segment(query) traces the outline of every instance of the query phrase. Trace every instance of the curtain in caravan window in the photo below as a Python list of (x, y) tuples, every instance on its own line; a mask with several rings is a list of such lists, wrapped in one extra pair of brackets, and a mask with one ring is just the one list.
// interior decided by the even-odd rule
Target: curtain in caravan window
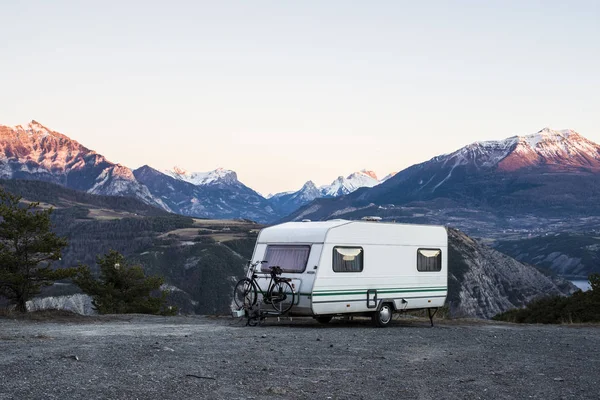
[(272, 266), (280, 266), (284, 272), (298, 273), (304, 271), (306, 267), (310, 250), (310, 246), (284, 245), (268, 245), (267, 248), (265, 258), (266, 263), (261, 268), (261, 272), (269, 272)]
[(423, 272), (436, 272), (441, 271), (441, 250), (437, 249), (418, 249), (417, 266), (417, 270)]
[(359, 247), (334, 247), (333, 254), (333, 272), (361, 272), (363, 269), (363, 249)]

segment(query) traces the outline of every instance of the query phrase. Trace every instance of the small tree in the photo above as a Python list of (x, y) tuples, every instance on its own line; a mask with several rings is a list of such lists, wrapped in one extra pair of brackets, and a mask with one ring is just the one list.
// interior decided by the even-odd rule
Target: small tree
[(589, 277), (588, 278), (592, 293), (593, 296), (600, 299), (600, 273), (596, 273), (589, 275)]
[(73, 276), (77, 269), (71, 268), (52, 270), (51, 262), (60, 259), (62, 249), (67, 245), (67, 241), (51, 231), (51, 222), (50, 218), (53, 208), (41, 210), (38, 203), (22, 203), (20, 198), (0, 188), (0, 294), (16, 305), (16, 311), (27, 312), (26, 302), (41, 291), (41, 286), (50, 286), (57, 280), (63, 279)]
[[(111, 249), (106, 255), (98, 257), (99, 275), (98, 279), (93, 277), (89, 267), (81, 266), (78, 274), (74, 281), (84, 292), (92, 297), (92, 304), (99, 313), (104, 314), (139, 313), (152, 314), (175, 314), (177, 310), (173, 308), (167, 308), (165, 304), (167, 292), (159, 289), (164, 282), (163, 278), (156, 276), (147, 277), (141, 266), (131, 266), (122, 254)], [(158, 296), (152, 296), (152, 292), (159, 292)]]

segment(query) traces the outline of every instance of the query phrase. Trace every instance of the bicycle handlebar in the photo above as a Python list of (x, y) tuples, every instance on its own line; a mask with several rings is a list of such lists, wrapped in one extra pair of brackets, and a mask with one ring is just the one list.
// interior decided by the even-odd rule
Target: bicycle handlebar
[[(252, 262), (253, 261), (249, 260), (248, 263), (249, 272), (254, 272), (259, 264), (264, 264), (269, 262), (265, 260)], [(283, 269), (279, 266), (271, 266), (270, 269), (270, 274), (274, 276), (283, 274)]]

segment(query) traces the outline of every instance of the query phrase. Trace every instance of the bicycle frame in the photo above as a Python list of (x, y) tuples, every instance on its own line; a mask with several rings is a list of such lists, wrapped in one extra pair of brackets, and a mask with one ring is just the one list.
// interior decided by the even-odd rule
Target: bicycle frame
[[(277, 277), (277, 273), (270, 272), (270, 280), (268, 285), (266, 291), (262, 290), (260, 285), (258, 282), (259, 277), (256, 273), (256, 268), (261, 262), (258, 261), (254, 263), (249, 263), (249, 270), (247, 276), (247, 278), (251, 280), (258, 292), (262, 295), (264, 300), (267, 304), (271, 302), (271, 297), (269, 294), (271, 291), (272, 287), (282, 279)], [(274, 268), (278, 268), (281, 270), (279, 267), (272, 267)], [(267, 279), (267, 277), (264, 278)]]

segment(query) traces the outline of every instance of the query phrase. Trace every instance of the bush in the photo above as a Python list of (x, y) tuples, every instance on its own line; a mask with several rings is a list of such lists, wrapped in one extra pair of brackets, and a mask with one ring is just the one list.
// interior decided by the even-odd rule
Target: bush
[(156, 276), (146, 277), (141, 266), (130, 266), (125, 257), (116, 251), (112, 250), (103, 257), (98, 257), (97, 262), (100, 272), (99, 279), (93, 277), (90, 270), (87, 266), (81, 266), (77, 276), (74, 281), (84, 292), (92, 297), (92, 304), (97, 311), (102, 314), (142, 313), (149, 314), (174, 315), (178, 310), (165, 305), (167, 293), (159, 289), (164, 282), (163, 278)]
[(544, 298), (532, 302), (522, 309), (513, 309), (497, 315), (492, 318), (495, 320), (520, 323), (542, 323), (546, 324), (559, 323), (573, 323), (600, 322), (600, 274), (594, 274), (589, 277), (591, 290), (586, 292), (578, 291), (569, 297), (556, 296)]

